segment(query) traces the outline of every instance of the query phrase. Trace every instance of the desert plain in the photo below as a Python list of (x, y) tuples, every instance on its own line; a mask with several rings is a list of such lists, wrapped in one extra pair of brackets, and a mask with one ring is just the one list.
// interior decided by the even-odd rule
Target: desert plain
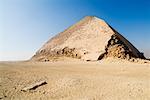
[[(30, 61), (14, 62), (0, 62), (0, 99), (3, 100), (150, 100), (150, 63), (138, 63), (115, 59), (107, 59), (109, 58), (99, 61), (95, 61), (91, 62), (74, 60), (66, 61), (44, 62), (34, 62)], [(46, 81), (47, 84), (42, 85), (34, 89), (26, 91), (22, 91), (23, 88), (30, 85), (42, 80)]]

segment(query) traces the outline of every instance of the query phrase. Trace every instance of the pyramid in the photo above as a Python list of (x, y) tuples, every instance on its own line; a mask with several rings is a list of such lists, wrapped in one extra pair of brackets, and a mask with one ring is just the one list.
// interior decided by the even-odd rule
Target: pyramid
[(131, 43), (120, 34), (108, 24), (103, 20), (93, 16), (88, 16), (84, 18), (77, 23), (73, 25), (64, 31), (58, 34), (54, 37), (50, 39), (50, 40), (41, 47), (31, 59), (31, 60), (42, 61), (48, 61), (54, 58), (68, 57), (73, 58), (80, 59), (88, 61), (91, 61), (100, 60), (104, 58), (110, 57), (114, 57), (124, 59), (139, 58), (145, 58), (143, 54), (144, 53), (139, 52)]

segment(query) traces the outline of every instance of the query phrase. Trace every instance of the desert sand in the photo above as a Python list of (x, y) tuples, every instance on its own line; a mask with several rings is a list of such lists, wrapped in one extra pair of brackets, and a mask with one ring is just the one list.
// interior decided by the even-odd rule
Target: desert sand
[[(135, 63), (123, 60), (109, 60), (108, 58), (100, 61), (91, 62), (87, 62), (75, 60), (64, 62), (65, 61), (49, 62), (0, 62), (0, 99), (5, 100), (150, 100), (150, 64), (146, 63)], [(20, 91), (25, 87), (35, 83), (43, 80), (48, 83), (40, 86), (33, 90), (26, 91)]]
[(96, 17), (91, 16), (87, 16), (77, 23), (59, 34), (52, 38), (41, 47), (29, 61), (15, 62), (0, 62), (0, 99), (9, 100), (150, 100), (150, 63), (138, 49), (137, 49), (126, 39), (103, 20)]

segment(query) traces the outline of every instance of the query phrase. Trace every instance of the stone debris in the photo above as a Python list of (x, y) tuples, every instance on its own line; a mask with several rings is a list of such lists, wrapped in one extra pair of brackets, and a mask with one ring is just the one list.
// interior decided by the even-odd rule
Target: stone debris
[(34, 90), (40, 86), (47, 84), (47, 82), (45, 81), (40, 81), (38, 82), (37, 82), (26, 87), (21, 90), (22, 91), (27, 92), (25, 91)]

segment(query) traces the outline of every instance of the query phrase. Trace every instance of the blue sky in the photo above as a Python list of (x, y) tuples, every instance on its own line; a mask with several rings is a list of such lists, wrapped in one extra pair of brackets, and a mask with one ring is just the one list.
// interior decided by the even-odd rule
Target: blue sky
[(75, 23), (84, 17), (89, 15), (96, 16), (103, 19), (125, 37), (141, 51), (144, 52), (147, 57), (150, 57), (150, 0), (0, 0), (0, 60), (25, 60), (30, 58), (45, 42), (53, 36), (62, 31), (71, 25)]

